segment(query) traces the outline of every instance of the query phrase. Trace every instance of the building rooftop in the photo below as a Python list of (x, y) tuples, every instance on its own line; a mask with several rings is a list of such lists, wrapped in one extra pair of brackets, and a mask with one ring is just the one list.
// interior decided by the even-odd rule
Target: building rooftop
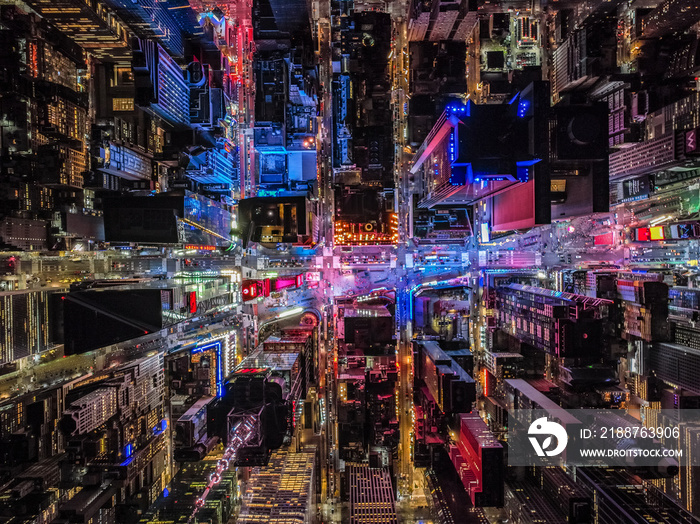
[(479, 415), (475, 413), (459, 413), (461, 429), (463, 431), (466, 429), (476, 442), (481, 449), (495, 449), (502, 448), (502, 446)]
[(398, 524), (396, 512), (393, 488), (388, 468), (370, 468), (368, 464), (348, 463), (346, 467), (346, 472), (350, 494), (350, 524), (372, 524), (376, 523), (391, 524)]
[(277, 352), (272, 352), (264, 351), (260, 348), (248, 356), (236, 367), (236, 372), (245, 369), (262, 371), (265, 369), (269, 369), (273, 371), (282, 370), (291, 370), (299, 357), (299, 353)]
[(265, 523), (297, 523), (302, 524), (309, 521), (310, 515), (316, 511), (311, 493), (314, 488), (314, 468), (316, 447), (306, 447), (302, 452), (291, 452), (284, 450), (278, 450), (272, 454), (266, 467), (255, 467), (248, 483), (249, 491), (244, 495), (241, 511), (237, 522), (242, 524)]
[(392, 315), (385, 306), (381, 305), (368, 305), (363, 307), (353, 308), (346, 308), (344, 314), (345, 317), (389, 317)]

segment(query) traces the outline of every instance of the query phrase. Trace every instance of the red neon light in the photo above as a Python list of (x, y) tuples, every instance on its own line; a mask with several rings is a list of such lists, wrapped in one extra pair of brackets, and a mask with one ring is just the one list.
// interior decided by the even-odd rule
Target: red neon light
[(266, 368), (244, 368), (240, 370), (239, 369), (238, 373), (243, 374), (254, 373), (258, 373), (266, 371)]
[(614, 242), (614, 236), (613, 231), (605, 234), (594, 236), (594, 245), (612, 245)]
[(272, 281), (274, 291), (279, 291), (287, 288), (294, 287), (299, 287), (299, 277), (293, 277), (287, 278), (281, 277), (283, 278), (277, 278)]
[(196, 292), (190, 292), (189, 295), (189, 312), (193, 314), (197, 312), (197, 301)]
[(256, 298), (261, 295), (264, 287), (263, 281), (259, 280), (244, 280), (241, 287), (243, 298), (243, 300), (251, 300)]
[(488, 397), (487, 380), (487, 374), (488, 372), (486, 368), (484, 368), (482, 373), (483, 377), (483, 393), (485, 397)]
[(648, 228), (637, 228), (636, 231), (636, 241), (649, 241), (650, 239), (650, 229)]

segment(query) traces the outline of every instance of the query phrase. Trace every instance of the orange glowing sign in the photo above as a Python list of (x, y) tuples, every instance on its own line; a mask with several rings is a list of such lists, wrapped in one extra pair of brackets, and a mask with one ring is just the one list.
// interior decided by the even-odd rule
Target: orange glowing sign
[(214, 251), (216, 248), (216, 246), (202, 245), (196, 245), (188, 244), (184, 246), (184, 249), (189, 250)]

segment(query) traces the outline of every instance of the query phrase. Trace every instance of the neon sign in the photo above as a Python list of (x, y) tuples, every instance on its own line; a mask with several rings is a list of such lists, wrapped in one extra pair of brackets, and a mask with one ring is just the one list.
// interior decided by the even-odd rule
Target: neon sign
[(183, 249), (190, 250), (211, 251), (212, 251), (216, 250), (216, 246), (206, 245), (200, 245), (186, 244)]

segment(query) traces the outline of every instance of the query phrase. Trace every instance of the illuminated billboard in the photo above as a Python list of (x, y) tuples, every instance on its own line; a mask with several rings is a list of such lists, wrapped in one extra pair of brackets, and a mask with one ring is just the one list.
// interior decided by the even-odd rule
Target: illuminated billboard
[(635, 240), (638, 241), (649, 241), (650, 239), (650, 228), (646, 227), (642, 228), (637, 228), (635, 231)]
[(173, 280), (141, 282), (134, 284), (115, 285), (115, 281), (95, 281), (92, 288), (70, 292), (62, 295), (64, 338), (65, 351), (68, 355), (92, 350), (157, 332), (166, 327), (175, 325), (197, 315), (202, 315), (233, 303), (229, 279), (224, 277), (215, 277), (202, 281), (189, 281), (185, 277)]
[(252, 279), (242, 281), (241, 287), (242, 299), (246, 301), (254, 300), (261, 297), (266, 297), (270, 295), (271, 288), (270, 279), (262, 279), (258, 280)]
[(650, 236), (650, 240), (654, 241), (657, 240), (664, 240), (665, 236), (664, 233), (664, 229), (661, 225), (656, 227), (650, 227), (649, 230)]
[(105, 198), (103, 202), (105, 230), (105, 240), (112, 242), (134, 242), (164, 244), (182, 244), (213, 246), (224, 246), (229, 244), (232, 224), (231, 214), (227, 206), (203, 196), (186, 190), (149, 196)]

